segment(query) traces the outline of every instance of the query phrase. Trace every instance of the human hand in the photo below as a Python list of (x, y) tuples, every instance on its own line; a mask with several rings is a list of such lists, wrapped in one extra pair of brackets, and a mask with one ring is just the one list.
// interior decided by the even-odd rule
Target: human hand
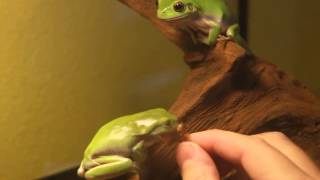
[[(184, 180), (218, 180), (225, 175), (226, 168), (217, 170), (221, 164), (227, 164), (236, 169), (238, 173), (232, 178), (237, 179), (274, 180), (320, 180), (320, 173), (318, 168), (306, 154), (283, 134), (277, 132), (265, 133), (249, 136), (222, 130), (209, 130), (204, 132), (194, 133), (189, 136), (189, 142), (183, 142), (178, 146), (177, 155), (177, 160)], [(220, 163), (218, 159), (222, 159), (224, 163)], [(233, 169), (228, 167), (227, 170)]]

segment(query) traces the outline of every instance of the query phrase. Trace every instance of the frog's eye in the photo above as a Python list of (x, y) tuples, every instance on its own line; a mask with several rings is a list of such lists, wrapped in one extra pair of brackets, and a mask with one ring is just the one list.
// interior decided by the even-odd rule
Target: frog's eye
[(173, 6), (174, 10), (177, 12), (183, 12), (184, 11), (186, 6), (185, 5), (183, 2), (179, 1), (175, 2), (175, 4)]

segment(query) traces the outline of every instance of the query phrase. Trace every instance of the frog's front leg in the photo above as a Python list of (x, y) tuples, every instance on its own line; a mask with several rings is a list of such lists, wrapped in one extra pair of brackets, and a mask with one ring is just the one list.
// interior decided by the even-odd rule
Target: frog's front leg
[(202, 42), (210, 46), (210, 45), (214, 45), (216, 42), (218, 37), (221, 32), (221, 25), (219, 24), (215, 24), (209, 31), (208, 37), (202, 40)]
[(244, 43), (244, 41), (240, 34), (240, 29), (239, 24), (234, 24), (230, 26), (227, 30), (227, 36), (233, 38), (235, 42), (236, 42), (241, 45), (245, 44)]
[(130, 172), (133, 171), (134, 167), (133, 162), (131, 159), (120, 156), (115, 155), (113, 156), (103, 156), (93, 160), (95, 163), (99, 164), (99, 165), (92, 168), (85, 172), (85, 178), (87, 179), (91, 179), (104, 178), (108, 179), (120, 176)]

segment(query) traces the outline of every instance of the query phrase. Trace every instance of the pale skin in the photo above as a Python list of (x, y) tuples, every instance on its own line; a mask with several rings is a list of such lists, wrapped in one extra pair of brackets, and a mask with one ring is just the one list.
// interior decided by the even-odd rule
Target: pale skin
[(78, 175), (87, 179), (109, 179), (131, 173), (139, 174), (141, 167), (138, 165), (143, 164), (146, 154), (145, 150), (154, 143), (161, 139), (163, 134), (165, 134), (176, 131), (177, 125), (177, 118), (165, 110), (158, 108), (135, 114), (121, 117), (111, 121), (102, 127), (95, 136), (84, 152), (84, 156), (78, 171)]
[[(238, 171), (232, 179), (237, 179), (241, 180), (245, 179), (264, 180), (316, 180), (320, 179), (320, 172), (318, 168), (310, 158), (296, 145), (288, 138), (281, 133), (277, 132), (264, 133), (250, 136), (222, 130), (209, 130), (202, 132), (196, 133), (189, 135), (189, 141), (183, 142), (178, 146), (177, 155), (177, 160), (181, 170), (181, 174), (184, 180), (219, 180), (225, 175), (227, 171), (234, 168)], [(223, 168), (221, 165), (225, 165)]]
[(239, 25), (236, 23), (230, 24), (231, 14), (225, 0), (157, 0), (157, 17), (160, 19), (180, 24), (179, 26), (187, 32), (189, 33), (194, 43), (202, 43), (210, 46), (215, 44), (217, 40), (219, 35), (223, 33), (227, 36), (233, 39), (240, 44), (243, 44), (242, 39), (239, 33)]

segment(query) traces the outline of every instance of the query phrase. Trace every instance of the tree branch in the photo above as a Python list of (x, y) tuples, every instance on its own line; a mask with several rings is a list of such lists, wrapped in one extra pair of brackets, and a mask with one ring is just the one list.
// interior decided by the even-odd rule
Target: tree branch
[[(171, 107), (170, 111), (176, 115), (183, 124), (182, 135), (194, 132), (215, 128), (230, 130), (246, 134), (250, 134), (268, 131), (280, 131), (285, 133), (305, 150), (319, 165), (320, 163), (320, 100), (302, 84), (273, 65), (249, 53), (233, 41), (220, 39), (214, 47), (208, 47), (192, 44), (189, 36), (182, 31), (175, 25), (158, 20), (155, 16), (155, 0), (119, 0), (148, 19), (170, 40), (182, 49), (185, 54), (185, 62), (190, 66), (190, 72), (181, 93)], [(164, 144), (152, 147), (147, 164), (148, 170), (147, 179), (159, 180), (166, 179), (180, 179), (175, 161), (175, 145)]]

